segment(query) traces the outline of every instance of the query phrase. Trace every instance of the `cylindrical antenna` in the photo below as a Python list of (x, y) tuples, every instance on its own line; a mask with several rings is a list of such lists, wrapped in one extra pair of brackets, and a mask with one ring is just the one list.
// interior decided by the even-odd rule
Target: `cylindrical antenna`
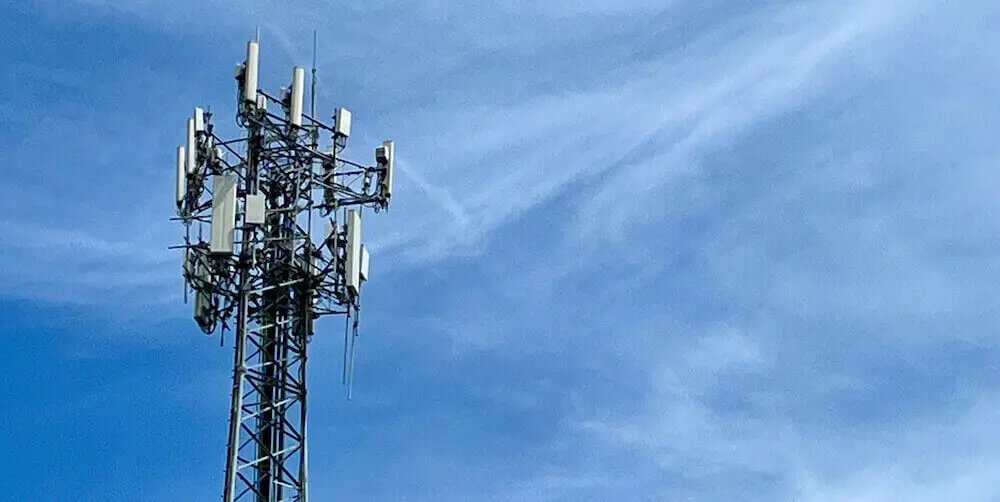
[(302, 126), (302, 112), (304, 88), (304, 69), (297, 66), (293, 68), (292, 76), (291, 97), (291, 101), (289, 109), (289, 122), (294, 126)]
[(257, 101), (258, 76), (259, 58), (259, 45), (257, 41), (249, 41), (247, 47), (247, 53), (244, 84), (244, 100), (256, 105)]

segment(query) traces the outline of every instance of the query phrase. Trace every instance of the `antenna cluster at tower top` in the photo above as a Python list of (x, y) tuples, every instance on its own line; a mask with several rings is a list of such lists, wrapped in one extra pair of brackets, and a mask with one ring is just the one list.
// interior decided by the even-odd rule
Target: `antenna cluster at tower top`
[[(297, 234), (290, 237), (293, 247), (308, 246), (313, 254), (336, 243), (338, 235), (345, 237), (343, 263), (331, 263), (343, 270), (345, 276), (332, 278), (344, 286), (334, 291), (337, 303), (349, 303), (358, 295), (367, 270), (369, 252), (360, 241), (360, 208), (370, 207), (376, 211), (387, 208), (392, 195), (395, 149), (394, 141), (386, 140), (375, 148), (372, 167), (341, 158), (351, 133), (352, 113), (344, 108), (335, 108), (330, 125), (303, 111), (305, 69), (294, 66), (289, 87), (283, 87), (276, 96), (258, 88), (259, 42), (248, 42), (246, 60), (236, 67), (235, 77), (238, 83), (237, 123), (248, 132), (244, 137), (226, 141), (215, 134), (211, 113), (198, 106), (187, 120), (185, 144), (177, 148), (176, 200), (179, 218), (188, 230), (185, 240), (185, 278), (195, 291), (196, 318), (204, 331), (211, 333), (230, 311), (223, 305), (213, 313), (210, 307), (230, 295), (218, 290), (229, 282), (219, 267), (206, 264), (209, 258), (217, 261), (240, 256), (245, 249), (253, 250), (254, 235), (267, 232), (268, 216), (283, 215), (283, 220), (305, 225), (301, 233), (311, 238), (313, 213), (328, 219), (326, 235), (318, 243)], [(321, 132), (329, 133), (330, 145), (323, 150), (318, 146)], [(337, 215), (337, 209), (346, 209), (343, 215)], [(346, 224), (338, 227), (338, 218)]]

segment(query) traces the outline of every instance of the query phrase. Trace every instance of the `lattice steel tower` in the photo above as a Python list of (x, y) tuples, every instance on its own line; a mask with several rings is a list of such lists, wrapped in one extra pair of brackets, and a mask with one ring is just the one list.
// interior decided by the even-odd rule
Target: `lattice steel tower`
[[(361, 239), (361, 210), (367, 206), (377, 212), (388, 207), (392, 189), (394, 144), (387, 140), (375, 149), (375, 166), (351, 162), (341, 157), (351, 130), (351, 113), (342, 107), (334, 110), (332, 125), (323, 124), (315, 114), (315, 60), (312, 71), (311, 114), (303, 113), (305, 69), (293, 67), (290, 85), (275, 97), (258, 88), (259, 42), (250, 41), (245, 62), (237, 66), (237, 124), (244, 132), (240, 138), (225, 140), (216, 134), (211, 112), (198, 107), (187, 121), (185, 145), (177, 148), (177, 218), (185, 227), (183, 270), (185, 293), (193, 292), (194, 318), (205, 333), (233, 331), (235, 350), (231, 409), (223, 501), (305, 501), (307, 492), (306, 375), (307, 351), (316, 318), (326, 315), (346, 316), (343, 379), (349, 394), (362, 284), (367, 280), (369, 255)], [(313, 238), (313, 227), (326, 220), (321, 240)]]

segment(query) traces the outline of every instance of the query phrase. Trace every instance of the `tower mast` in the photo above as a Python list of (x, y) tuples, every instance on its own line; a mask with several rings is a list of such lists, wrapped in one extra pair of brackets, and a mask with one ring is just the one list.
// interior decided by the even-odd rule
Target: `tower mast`
[[(234, 363), (223, 501), (305, 501), (307, 492), (306, 377), (307, 350), (317, 317), (342, 315), (357, 320), (363, 283), (368, 279), (369, 254), (362, 242), (360, 208), (367, 206), (377, 211), (388, 208), (392, 186), (394, 143), (386, 140), (375, 149), (375, 165), (369, 166), (342, 158), (351, 130), (351, 112), (336, 108), (331, 125), (316, 118), (315, 34), (309, 114), (304, 113), (304, 68), (293, 67), (290, 86), (276, 96), (258, 88), (259, 42), (249, 41), (246, 60), (237, 67), (237, 124), (244, 132), (235, 139), (223, 139), (215, 133), (211, 113), (197, 107), (189, 120), (185, 145), (178, 148), (177, 175), (177, 219), (185, 224), (183, 278), (193, 297), (195, 321), (206, 334), (229, 330), (234, 332)], [(313, 236), (313, 214), (326, 220), (326, 230), (319, 239)], [(352, 347), (357, 334), (357, 323), (347, 323), (345, 339)], [(320, 136), (329, 134), (330, 148), (320, 152)], [(345, 374), (354, 361), (346, 361)], [(341, 212), (345, 224), (337, 223)]]

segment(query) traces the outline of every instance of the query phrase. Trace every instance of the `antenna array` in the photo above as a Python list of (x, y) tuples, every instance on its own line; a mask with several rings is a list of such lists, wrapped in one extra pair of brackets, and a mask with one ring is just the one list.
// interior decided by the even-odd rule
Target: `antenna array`
[[(274, 96), (258, 88), (259, 45), (253, 40), (247, 44), (247, 59), (236, 68), (237, 94), (237, 123), (244, 132), (240, 138), (225, 140), (216, 134), (210, 111), (198, 107), (187, 121), (185, 144), (177, 149), (176, 219), (184, 223), (183, 266), (186, 293), (193, 293), (194, 320), (206, 334), (231, 330), (235, 335), (235, 353), (224, 501), (305, 501), (307, 476), (306, 433), (306, 353), (316, 319), (323, 316), (346, 316), (343, 379), (350, 397), (355, 339), (358, 335), (361, 289), (368, 277), (369, 255), (361, 237), (361, 209), (387, 210), (392, 191), (394, 143), (386, 140), (376, 148), (373, 167), (341, 158), (351, 131), (351, 112), (336, 108), (329, 126), (315, 117), (315, 103), (309, 115), (303, 111), (305, 69), (293, 67), (290, 86)], [(312, 216), (326, 220), (326, 232), (314, 239)], [(329, 137), (329, 147), (320, 148), (320, 136)]]

